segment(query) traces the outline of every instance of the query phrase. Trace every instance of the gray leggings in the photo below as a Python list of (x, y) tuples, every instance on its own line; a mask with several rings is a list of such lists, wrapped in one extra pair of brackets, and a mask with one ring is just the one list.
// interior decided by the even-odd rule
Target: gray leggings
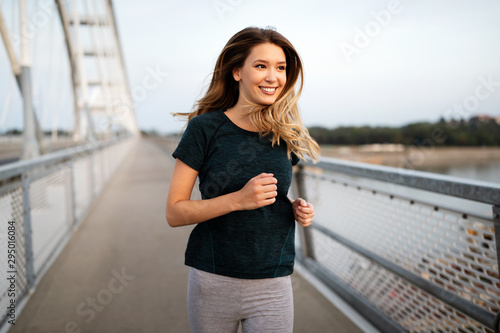
[(290, 276), (266, 279), (238, 279), (209, 273), (192, 268), (189, 275), (188, 290), (188, 314), (191, 333), (235, 333), (241, 320), (243, 333), (264, 332), (292, 333), (293, 329), (293, 296)]

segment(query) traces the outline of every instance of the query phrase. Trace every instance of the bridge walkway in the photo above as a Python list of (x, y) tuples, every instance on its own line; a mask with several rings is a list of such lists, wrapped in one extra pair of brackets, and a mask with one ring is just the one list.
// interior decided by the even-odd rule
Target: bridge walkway
[[(165, 201), (174, 160), (153, 143), (143, 139), (138, 142), (118, 169), (84, 221), (40, 282), (9, 332), (107, 332), (189, 332), (186, 305), (187, 278), (189, 269), (183, 263), (183, 254), (191, 227), (170, 228), (164, 217)], [(297, 270), (292, 276), (295, 305), (295, 332), (319, 332), (354, 333), (363, 331), (310, 283)]]

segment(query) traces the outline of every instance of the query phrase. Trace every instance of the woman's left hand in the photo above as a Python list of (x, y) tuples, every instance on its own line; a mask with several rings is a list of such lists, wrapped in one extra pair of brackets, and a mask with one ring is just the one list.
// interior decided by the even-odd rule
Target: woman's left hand
[(309, 226), (312, 222), (314, 214), (314, 208), (312, 204), (311, 203), (307, 203), (304, 199), (300, 198), (299, 198), (292, 202), (292, 203), (295, 220), (302, 226), (305, 227)]

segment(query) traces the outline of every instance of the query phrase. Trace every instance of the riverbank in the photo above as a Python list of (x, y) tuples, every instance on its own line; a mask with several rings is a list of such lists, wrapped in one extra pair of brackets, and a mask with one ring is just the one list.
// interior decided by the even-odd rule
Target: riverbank
[(418, 169), (439, 168), (452, 166), (479, 166), (488, 164), (495, 161), (500, 161), (500, 147), (419, 147), (413, 146), (407, 147), (400, 145), (374, 145), (352, 146), (343, 146), (321, 145), (321, 156), (326, 157), (330, 157), (366, 163), (406, 168), (411, 169)]

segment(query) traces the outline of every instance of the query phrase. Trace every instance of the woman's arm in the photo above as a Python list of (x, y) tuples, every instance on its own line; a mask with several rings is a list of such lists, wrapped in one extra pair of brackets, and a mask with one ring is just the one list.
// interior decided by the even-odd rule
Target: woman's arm
[(199, 223), (220, 216), (224, 215), (233, 211), (254, 209), (274, 203), (277, 195), (277, 181), (273, 174), (263, 173), (249, 180), (241, 190), (231, 193), (210, 199), (202, 200), (190, 200), (191, 193), (197, 177), (198, 172), (177, 158), (174, 168), (170, 184), (166, 207), (166, 219), (170, 226), (175, 227)]

